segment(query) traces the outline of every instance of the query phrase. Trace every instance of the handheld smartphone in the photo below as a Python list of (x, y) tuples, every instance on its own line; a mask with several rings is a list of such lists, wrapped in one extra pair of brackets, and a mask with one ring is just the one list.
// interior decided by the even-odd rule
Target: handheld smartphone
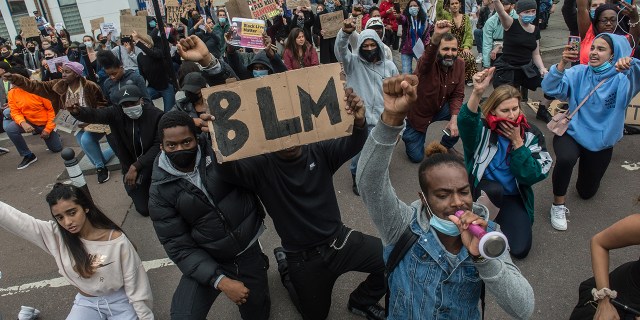
[(569, 36), (568, 39), (568, 43), (571, 47), (571, 50), (574, 51), (578, 52), (580, 51), (580, 47), (581, 39), (579, 36)]
[(442, 130), (443, 134), (445, 134), (447, 136), (451, 136), (451, 132), (450, 129), (446, 128)]

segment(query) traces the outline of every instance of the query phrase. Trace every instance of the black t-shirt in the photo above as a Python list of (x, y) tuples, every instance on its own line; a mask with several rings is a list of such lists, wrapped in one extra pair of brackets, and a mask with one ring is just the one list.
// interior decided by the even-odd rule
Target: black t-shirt
[(528, 64), (532, 59), (532, 54), (538, 45), (536, 41), (540, 39), (540, 33), (537, 25), (533, 33), (527, 32), (521, 25), (517, 18), (514, 20), (510, 28), (504, 32), (504, 39), (502, 59), (509, 64), (515, 66), (520, 66)]
[(302, 155), (297, 159), (285, 160), (272, 153), (221, 164), (220, 173), (227, 182), (247, 188), (258, 195), (272, 219), (276, 230), (281, 239), (283, 247), (288, 251), (299, 251), (309, 249), (327, 243), (335, 237), (342, 225), (340, 212), (333, 184), (333, 174), (348, 160), (360, 152), (367, 138), (367, 129), (354, 127), (352, 136), (314, 143), (302, 147)]

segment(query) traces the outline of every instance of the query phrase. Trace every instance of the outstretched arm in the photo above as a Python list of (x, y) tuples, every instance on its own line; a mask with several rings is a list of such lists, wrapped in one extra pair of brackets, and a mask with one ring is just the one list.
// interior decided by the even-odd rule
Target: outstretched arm
[(507, 31), (511, 26), (514, 21), (514, 18), (509, 15), (505, 10), (503, 5), (502, 4), (499, 0), (493, 0), (493, 3), (495, 7), (496, 12), (497, 12), (502, 25), (503, 26), (505, 31)]

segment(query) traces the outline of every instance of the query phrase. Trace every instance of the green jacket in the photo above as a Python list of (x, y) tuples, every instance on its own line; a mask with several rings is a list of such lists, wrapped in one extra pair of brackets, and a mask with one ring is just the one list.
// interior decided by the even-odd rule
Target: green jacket
[[(543, 180), (548, 176), (552, 163), (551, 155), (547, 152), (543, 133), (531, 123), (530, 128), (525, 130), (524, 145), (510, 152), (510, 170), (516, 180), (519, 192), (523, 200), (532, 223), (534, 219), (534, 201), (533, 184)], [(493, 159), (497, 152), (497, 133), (491, 131), (485, 124), (479, 113), (472, 113), (464, 103), (457, 118), (460, 138), (463, 142), (465, 163), (467, 171), (473, 179), (473, 186), (476, 187), (481, 180), (486, 169)]]
[(224, 57), (226, 48), (225, 34), (230, 30), (230, 26), (228, 22), (223, 26), (218, 23), (215, 24), (213, 28), (213, 33), (217, 36), (220, 41), (217, 44), (217, 48), (215, 49), (217, 52), (213, 54), (217, 57)]
[[(473, 37), (471, 25), (468, 15), (462, 14), (463, 16), (464, 30), (464, 34), (463, 39), (461, 44), (459, 44), (459, 48), (467, 49), (471, 49), (473, 46)], [(456, 24), (455, 23), (451, 14), (449, 11), (444, 10), (443, 1), (438, 1), (436, 9), (436, 20), (449, 20), (452, 24)], [(460, 4), (464, 6), (464, 3)]]

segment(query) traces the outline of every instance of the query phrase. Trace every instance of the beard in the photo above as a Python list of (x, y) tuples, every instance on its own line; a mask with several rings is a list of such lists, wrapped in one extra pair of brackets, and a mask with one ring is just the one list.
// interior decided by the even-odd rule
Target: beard
[(452, 67), (456, 58), (457, 58), (457, 55), (441, 55), (439, 52), (437, 55), (437, 58), (440, 64), (445, 67)]

